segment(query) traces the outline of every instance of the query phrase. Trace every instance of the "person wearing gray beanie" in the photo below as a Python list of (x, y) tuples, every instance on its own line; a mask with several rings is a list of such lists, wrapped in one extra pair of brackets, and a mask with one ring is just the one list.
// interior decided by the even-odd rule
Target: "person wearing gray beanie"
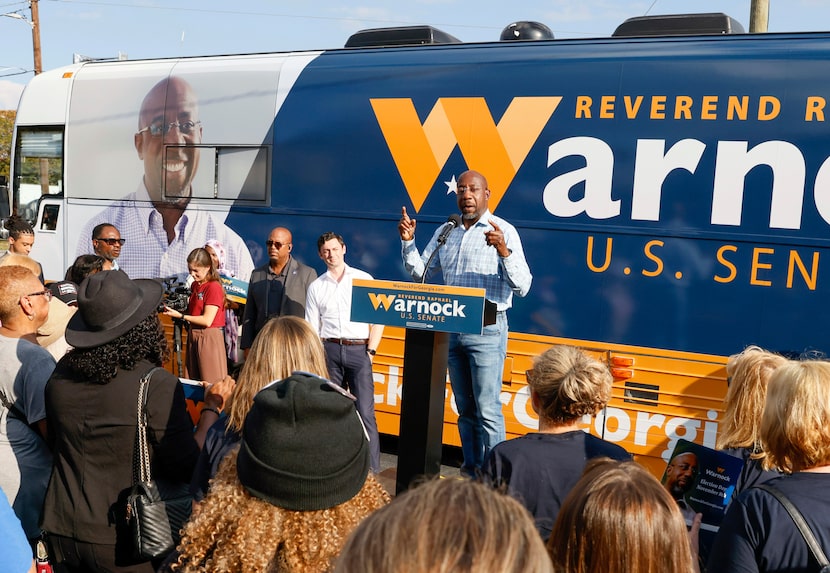
[(309, 511), (325, 509), (347, 501), (360, 490), (370, 469), (368, 440), (353, 401), (340, 388), (317, 376), (295, 373), (291, 377), (263, 389), (254, 397), (254, 403), (245, 420), (237, 467), (240, 482), (250, 494), (274, 505), (295, 511)]
[(366, 516), (390, 502), (390, 497), (369, 470), (370, 456), (367, 435), (350, 394), (327, 380), (308, 373), (294, 372), (290, 377), (266, 386), (256, 396), (244, 423), (240, 448), (223, 460), (197, 513), (185, 528), (177, 560), (177, 572), (215, 570), (220, 563), (225, 571), (274, 570), (284, 572), (314, 572), (329, 571), (347, 536)]

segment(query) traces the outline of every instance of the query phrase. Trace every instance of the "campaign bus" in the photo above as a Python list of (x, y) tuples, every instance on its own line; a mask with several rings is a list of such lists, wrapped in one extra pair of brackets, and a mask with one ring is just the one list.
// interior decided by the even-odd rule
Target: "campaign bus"
[[(534, 356), (553, 344), (573, 344), (609, 364), (614, 376), (613, 399), (595, 419), (585, 420), (585, 429), (623, 446), (659, 475), (679, 438), (714, 447), (726, 389), (725, 358), (751, 344), (794, 356), (827, 348), (830, 197), (830, 108), (830, 33), (695, 35), (361, 47), (319, 51), (80, 63), (40, 74), (25, 87), (17, 112), (11, 186), (13, 209), (33, 221), (37, 239), (31, 255), (41, 263), (47, 280), (59, 280), (77, 255), (91, 251), (90, 230), (97, 222), (115, 223), (126, 240), (118, 263), (133, 279), (184, 273), (188, 249), (212, 238), (224, 242), (232, 268), (242, 279), (268, 260), (264, 242), (273, 226), (285, 226), (293, 232), (293, 256), (323, 273), (315, 241), (326, 230), (344, 236), (347, 262), (379, 279), (406, 281), (397, 226), (402, 206), (418, 222), (416, 242), (423, 249), (434, 230), (456, 211), (456, 177), (469, 168), (483, 173), (490, 185), (489, 210), (516, 226), (534, 279), (527, 297), (513, 300), (502, 396), (509, 437), (537, 429), (525, 377)], [(381, 433), (398, 434), (404, 330), (387, 326), (374, 364), (375, 402)], [(448, 385), (443, 442), (459, 445), (451, 392)], [(181, 218), (170, 227), (153, 205), (167, 200), (180, 206)], [(188, 86), (186, 98), (164, 97), (172, 81)], [(172, 122), (167, 112), (174, 104), (182, 109)]]

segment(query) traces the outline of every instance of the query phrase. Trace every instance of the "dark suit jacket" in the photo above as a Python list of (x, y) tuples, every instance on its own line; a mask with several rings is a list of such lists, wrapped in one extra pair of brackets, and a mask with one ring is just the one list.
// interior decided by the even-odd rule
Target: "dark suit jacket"
[[(261, 329), (270, 316), (276, 314), (271, 310), (266, 309), (267, 303), (269, 263), (253, 270), (249, 283), (246, 306), (244, 310), (240, 348), (245, 349), (250, 348), (256, 335)], [(318, 277), (313, 269), (291, 257), (287, 264), (287, 273), (279, 315), (305, 318), (305, 309), (306, 293), (309, 285)]]

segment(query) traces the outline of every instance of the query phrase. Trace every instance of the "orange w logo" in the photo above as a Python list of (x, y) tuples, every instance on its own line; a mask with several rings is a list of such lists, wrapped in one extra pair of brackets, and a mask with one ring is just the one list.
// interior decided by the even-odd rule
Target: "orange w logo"
[(392, 303), (395, 299), (396, 295), (381, 294), (369, 293), (369, 297), (374, 310), (378, 310), (381, 305), (387, 312), (391, 307)]
[(483, 97), (455, 98), (439, 98), (422, 125), (410, 98), (375, 98), (370, 101), (380, 127), (416, 212), (420, 209), (454, 148), (457, 143), (469, 169), (481, 172), (488, 180), (491, 193), (489, 203), (490, 210), (494, 211), (542, 130), (561, 101), (561, 97), (515, 97), (497, 125), (494, 120)]

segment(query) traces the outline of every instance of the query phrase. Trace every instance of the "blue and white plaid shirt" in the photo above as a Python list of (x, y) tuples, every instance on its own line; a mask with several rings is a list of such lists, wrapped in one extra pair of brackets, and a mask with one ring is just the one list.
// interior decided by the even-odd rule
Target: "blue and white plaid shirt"
[[(504, 311), (511, 307), (513, 294), (524, 297), (530, 289), (532, 276), (524, 256), (521, 241), (516, 228), (503, 219), (492, 215), (488, 209), (476, 223), (466, 230), (462, 226), (451, 230), (446, 242), (432, 261), (427, 277), (441, 269), (446, 284), (452, 286), (485, 288), (487, 299), (496, 303), (498, 311)], [(402, 241), (402, 255), (405, 268), (414, 280), (420, 281), (424, 275), (426, 262), (438, 245), (437, 240), (443, 226), (436, 230), (423, 253), (419, 253), (414, 241)], [(493, 229), (490, 220), (494, 220), (504, 234), (505, 244), (512, 254), (502, 259), (494, 248), (486, 243), (485, 232)]]
[(224, 224), (223, 218), (227, 213), (205, 211), (190, 202), (175, 226), (174, 240), (168, 244), (167, 236), (162, 224), (162, 218), (151, 202), (149, 194), (142, 181), (137, 191), (112, 204), (88, 221), (82, 230), (76, 250), (76, 256), (92, 252), (91, 233), (95, 225), (106, 222), (115, 226), (126, 241), (117, 260), (119, 265), (131, 278), (155, 278), (176, 275), (183, 279), (187, 276), (187, 256), (193, 249), (204, 246), (208, 239), (215, 239), (222, 243), (226, 251), (226, 267), (233, 270), (240, 279), (247, 281), (254, 267), (250, 252), (240, 236)]

